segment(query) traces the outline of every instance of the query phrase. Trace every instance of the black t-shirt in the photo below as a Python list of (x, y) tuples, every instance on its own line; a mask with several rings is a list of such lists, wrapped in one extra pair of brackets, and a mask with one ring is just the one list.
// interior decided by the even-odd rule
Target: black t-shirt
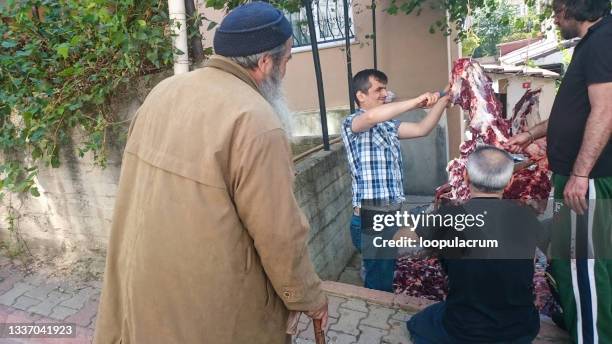
[[(591, 109), (588, 94), (588, 86), (592, 84), (612, 82), (612, 16), (607, 16), (593, 25), (575, 48), (571, 62), (563, 79), (554, 102), (549, 119), (547, 138), (547, 150), (550, 168), (555, 173), (568, 176), (571, 172), (581, 146), (588, 116)], [(612, 145), (609, 140), (592, 170), (590, 176), (594, 178), (599, 177), (612, 176)]]
[[(441, 234), (441, 228), (429, 228), (416, 231), (421, 235), (425, 231), (438, 231), (433, 235), (422, 235), (428, 239), (448, 239), (457, 235), (465, 240), (478, 239), (499, 239), (499, 248), (492, 248), (484, 250), (469, 249), (461, 254), (464, 258), (460, 259), (441, 258), (441, 263), (448, 277), (449, 289), (443, 321), (444, 326), (448, 333), (460, 343), (492, 343), (512, 340), (528, 336), (536, 336), (539, 330), (539, 315), (534, 303), (534, 289), (533, 284), (535, 251), (537, 236), (542, 232), (542, 228), (533, 211), (513, 201), (484, 198), (475, 198), (460, 206), (449, 206), (441, 208), (438, 214), (471, 214), (475, 216), (484, 213), (484, 226), (477, 228), (466, 228), (461, 233), (451, 228), (444, 229), (446, 234)], [(457, 257), (457, 249), (449, 249), (450, 256)], [(514, 255), (524, 259), (498, 259)], [(490, 259), (481, 259), (484, 255)]]

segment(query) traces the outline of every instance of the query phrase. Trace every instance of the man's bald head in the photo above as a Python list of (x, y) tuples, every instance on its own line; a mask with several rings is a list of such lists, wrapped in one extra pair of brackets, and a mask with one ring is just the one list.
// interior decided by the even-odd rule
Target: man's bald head
[(510, 181), (513, 171), (514, 164), (511, 156), (505, 151), (492, 146), (482, 146), (477, 148), (469, 155), (467, 163), (467, 171), (471, 185), (478, 190), (484, 192), (498, 192), (503, 191)]

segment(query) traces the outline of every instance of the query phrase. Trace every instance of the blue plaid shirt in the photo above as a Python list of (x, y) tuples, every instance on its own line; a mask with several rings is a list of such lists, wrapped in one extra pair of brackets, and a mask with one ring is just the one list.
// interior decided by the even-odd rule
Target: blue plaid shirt
[(352, 202), (354, 207), (361, 207), (361, 201), (365, 199), (394, 203), (399, 203), (405, 199), (403, 190), (402, 171), (402, 160), (398, 135), (398, 128), (401, 121), (395, 120), (387, 121), (376, 125), (367, 131), (359, 133), (354, 133), (351, 128), (353, 119), (364, 111), (360, 109), (343, 120), (341, 134), (346, 150), (352, 178)]

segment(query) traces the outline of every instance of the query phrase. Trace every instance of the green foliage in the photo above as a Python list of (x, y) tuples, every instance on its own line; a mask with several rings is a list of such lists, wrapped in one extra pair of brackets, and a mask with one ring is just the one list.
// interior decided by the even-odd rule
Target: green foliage
[(471, 0), (473, 1), (457, 0), (391, 0), (389, 7), (385, 10), (391, 14), (397, 14), (399, 13), (420, 15), (424, 5), (427, 4), (433, 9), (439, 9), (448, 11), (448, 22), (446, 17), (442, 16), (431, 25), (430, 32), (433, 33), (439, 31), (449, 36), (454, 29), (458, 34), (457, 39), (463, 39), (466, 35), (464, 28), (465, 21), (472, 9), (483, 7), (492, 8), (496, 5), (495, 0)]
[(474, 52), (479, 46), (481, 43), (481, 39), (472, 31), (468, 32), (467, 32), (462, 42), (462, 56), (472, 56)]
[(10, 258), (18, 258), (25, 260), (33, 256), (32, 255), (26, 242), (18, 229), (19, 227), (20, 216), (9, 200), (7, 207), (6, 206), (7, 212), (4, 219), (7, 224), (7, 235), (4, 240), (0, 241), (0, 253), (1, 253)]
[[(420, 15), (426, 3), (433, 9), (443, 10), (442, 14), (448, 12), (448, 19), (443, 15), (432, 24), (430, 28), (431, 33), (438, 31), (446, 35), (456, 32), (455, 41), (462, 41), (466, 40), (472, 46), (479, 42), (484, 44), (484, 38), (477, 35), (479, 37), (470, 36), (470, 27), (474, 27), (478, 24), (470, 25), (466, 25), (467, 18), (472, 18), (480, 12), (492, 25), (496, 24), (502, 29), (509, 26), (512, 30), (525, 31), (528, 23), (530, 32), (533, 27), (539, 29), (539, 24), (551, 15), (551, 10), (547, 5), (539, 14), (534, 15), (527, 19), (516, 20), (512, 21), (512, 16), (509, 16), (506, 10), (509, 6), (498, 0), (390, 0), (390, 6), (385, 10), (391, 14), (395, 14), (399, 13)], [(535, 7), (535, 0), (526, 0), (526, 4), (533, 8)]]
[(540, 33), (532, 32), (527, 32), (517, 31), (519, 32), (514, 32), (501, 38), (500, 42), (498, 43), (503, 43), (512, 42), (514, 41), (526, 39), (533, 38), (537, 37)]
[(105, 149), (110, 132), (119, 123), (110, 111), (109, 98), (119, 87), (124, 86), (135, 77), (159, 71), (171, 66), (173, 58), (166, 1), (154, 0), (135, 1), (131, 0), (8, 0), (0, 15), (0, 164), (0, 191), (27, 192), (36, 197), (38, 192), (33, 183), (41, 164), (56, 167), (60, 165), (59, 148), (70, 141), (73, 128), (83, 132), (83, 140), (75, 145), (81, 157), (88, 152), (92, 153), (97, 164), (105, 165)]
[(206, 0), (206, 7), (215, 8), (213, 9), (219, 10), (223, 9), (230, 10), (246, 2), (246, 0)]
[[(529, 20), (528, 18), (534, 15), (525, 18), (516, 16), (516, 9), (508, 4), (504, 1), (497, 3), (495, 8), (478, 8), (472, 12), (472, 26), (466, 35), (464, 40), (463, 53), (466, 56), (480, 57), (497, 55), (497, 45), (503, 42), (535, 36), (539, 31), (540, 26), (535, 24), (535, 20)], [(464, 43), (469, 40), (470, 36), (477, 37), (477, 43), (474, 47)], [(534, 29), (537, 25), (537, 30)], [(536, 11), (532, 10), (530, 13)]]
[[(481, 43), (473, 52), (474, 57), (497, 55), (497, 45), (499, 44), (523, 39), (534, 38), (542, 34), (543, 24), (544, 20), (550, 17), (551, 13), (550, 7), (544, 7), (537, 9), (534, 4), (527, 2), (528, 7), (527, 14), (523, 16), (517, 16), (514, 7), (510, 6), (507, 2), (502, 0), (498, 4), (498, 8), (488, 11), (479, 9), (475, 11), (473, 29), (476, 35), (481, 38)], [(552, 27), (543, 29), (552, 29)]]
[[(249, 0), (206, 0), (206, 6), (218, 10), (224, 9), (228, 11), (236, 7), (245, 3), (249, 2)], [(297, 12), (303, 2), (299, 0), (272, 0), (268, 1), (275, 6), (286, 10), (290, 12)], [(337, 1), (343, 1), (341, 0), (334, 0)]]

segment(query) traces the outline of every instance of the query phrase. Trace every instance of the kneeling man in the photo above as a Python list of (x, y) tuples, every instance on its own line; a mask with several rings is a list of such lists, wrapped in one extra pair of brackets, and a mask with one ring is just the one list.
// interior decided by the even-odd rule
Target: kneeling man
[(478, 147), (469, 157), (467, 164), (467, 177), (471, 190), (471, 199), (460, 206), (452, 205), (443, 206), (436, 214), (429, 214), (443, 219), (443, 225), (433, 217), (429, 222), (438, 225), (427, 227), (416, 227), (417, 234), (431, 241), (438, 240), (446, 242), (446, 248), (436, 250), (448, 278), (449, 291), (446, 300), (430, 306), (411, 318), (407, 325), (414, 344), (431, 343), (531, 343), (539, 331), (539, 315), (534, 303), (534, 289), (533, 285), (534, 263), (537, 235), (543, 232), (534, 212), (513, 200), (501, 200), (503, 191), (511, 180), (513, 169), (513, 158), (503, 150), (490, 146)]

